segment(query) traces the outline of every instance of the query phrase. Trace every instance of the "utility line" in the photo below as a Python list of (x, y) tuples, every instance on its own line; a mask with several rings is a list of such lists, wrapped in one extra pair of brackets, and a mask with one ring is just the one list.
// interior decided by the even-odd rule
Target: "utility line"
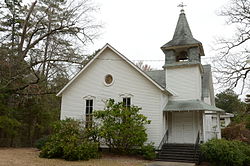
[[(133, 60), (128, 59), (131, 61), (139, 61), (154, 62), (163, 62), (166, 60), (162, 60), (152, 59), (151, 60), (145, 59), (131, 59)], [(98, 60), (115, 61), (123, 61), (123, 59), (110, 59), (106, 58), (108, 59), (104, 58), (95, 58)], [(203, 57), (205, 58), (201, 58), (201, 60), (205, 60), (209, 59), (213, 60), (211, 59), (216, 59), (219, 57)]]

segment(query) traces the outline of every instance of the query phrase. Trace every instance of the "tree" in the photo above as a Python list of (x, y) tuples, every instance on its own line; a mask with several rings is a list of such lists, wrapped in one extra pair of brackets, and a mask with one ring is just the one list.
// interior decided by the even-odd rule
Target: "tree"
[(143, 63), (143, 61), (139, 61), (136, 63), (136, 67), (137, 65), (141, 70), (146, 71), (152, 71), (153, 69), (150, 65), (146, 64)]
[[(24, 91), (27, 89), (30, 94), (35, 93), (31, 91), (32, 85), (47, 86), (46, 84), (52, 79), (56, 77), (58, 73), (67, 77), (71, 74), (70, 70), (74, 64), (82, 65), (82, 62), (86, 56), (82, 55), (82, 49), (87, 43), (92, 41), (97, 35), (97, 30), (100, 26), (94, 23), (94, 20), (89, 15), (95, 8), (89, 2), (89, 0), (85, 0), (77, 4), (73, 1), (69, 3), (65, 0), (58, 1), (54, 0), (52, 1), (43, 0), (34, 2), (29, 6), (25, 6), (20, 10), (24, 12), (20, 16), (21, 18), (20, 29), (15, 29), (16, 32), (15, 37), (16, 39), (14, 48), (10, 50), (8, 46), (9, 40), (5, 38), (2, 39), (1, 49), (6, 51), (5, 60), (1, 63), (6, 63), (6, 67), (10, 69), (9, 77), (5, 78), (5, 80), (1, 81), (2, 85), (0, 88), (0, 93), (15, 93), (19, 94), (28, 93)], [(2, 31), (8, 36), (8, 28), (6, 28)], [(42, 88), (42, 93), (50, 93)], [(14, 59), (11, 61), (6, 61), (7, 58)], [(17, 22), (12, 22), (11, 25), (15, 24)]]
[(121, 153), (127, 153), (134, 148), (138, 148), (142, 147), (147, 138), (146, 130), (145, 125), (151, 123), (145, 116), (139, 113), (140, 108), (133, 106), (128, 107), (124, 106), (124, 102), (116, 103), (113, 99), (109, 99), (107, 103), (105, 110), (97, 111), (94, 112), (94, 116), (97, 120), (101, 122), (99, 135), (103, 138), (105, 143), (111, 150), (120, 152)]
[(241, 102), (237, 94), (232, 90), (228, 89), (218, 94), (216, 94), (215, 102), (216, 106), (217, 107), (222, 109), (229, 113), (231, 113), (238, 114), (246, 111), (246, 107), (245, 103)]
[[(100, 27), (95, 21), (91, 14), (96, 9), (90, 0), (84, 0), (80, 2), (63, 0), (44, 0), (34, 1), (30, 4), (24, 5), (21, 0), (5, 0), (3, 3), (1, 0), (0, 15), (0, 80), (0, 118), (7, 123), (5, 124), (1, 122), (0, 130), (0, 137), (5, 139), (8, 143), (0, 141), (0, 145), (5, 146), (14, 142), (15, 146), (30, 146), (34, 145), (35, 140), (43, 136), (51, 133), (51, 124), (55, 121), (59, 119), (60, 99), (55, 96), (55, 93), (64, 86), (69, 79), (71, 74), (71, 70), (75, 72), (83, 66), (89, 58), (83, 52), (86, 45), (94, 40), (98, 35), (98, 30)], [(10, 126), (8, 131), (1, 126)]]
[(250, 35), (250, 0), (230, 0), (230, 3), (221, 10), (220, 15), (226, 17), (228, 25), (234, 26), (235, 28), (233, 33), (234, 35), (229, 39), (224, 38), (218, 39), (218, 48), (219, 54), (218, 58), (214, 62), (215, 71), (217, 74), (216, 78), (218, 82), (223, 86), (231, 89), (237, 87), (237, 86), (241, 88), (241, 92), (243, 92), (245, 88), (249, 88), (250, 76), (249, 77), (250, 71), (250, 65), (248, 61), (247, 61), (250, 57), (249, 43)]
[(9, 11), (6, 15), (2, 14), (5, 12), (1, 11), (0, 13), (2, 17), (0, 22), (2, 26), (0, 31), (4, 32), (8, 32), (3, 35), (4, 38), (9, 38), (10, 40), (10, 46), (13, 50), (18, 39), (17, 36), (18, 30), (20, 30), (21, 24), (21, 13), (22, 11), (21, 6), (22, 0), (5, 0), (4, 2), (6, 3), (2, 4), (1, 4), (5, 10)]
[(245, 101), (247, 105), (247, 112), (250, 113), (250, 94), (247, 94), (245, 100)]

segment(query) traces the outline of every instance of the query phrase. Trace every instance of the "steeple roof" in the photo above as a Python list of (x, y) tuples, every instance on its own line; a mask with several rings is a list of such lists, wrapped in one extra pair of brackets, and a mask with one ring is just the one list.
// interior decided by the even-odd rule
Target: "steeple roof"
[(202, 47), (202, 43), (194, 38), (191, 31), (188, 23), (183, 9), (182, 9), (180, 14), (179, 17), (176, 27), (174, 35), (172, 40), (167, 43), (161, 47), (162, 50), (167, 49), (169, 49), (177, 47), (191, 45), (195, 45), (201, 47)]

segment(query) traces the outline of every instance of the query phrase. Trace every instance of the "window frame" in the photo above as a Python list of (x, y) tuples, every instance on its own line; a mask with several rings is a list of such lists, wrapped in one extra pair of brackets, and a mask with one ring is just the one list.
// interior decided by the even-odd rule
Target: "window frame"
[[(109, 73), (105, 75), (104, 78), (104, 82), (103, 82), (105, 86), (109, 87), (110, 86), (114, 84), (114, 78), (113, 74)], [(106, 82), (107, 77), (109, 77), (113, 80), (109, 83)]]
[(83, 118), (85, 123), (85, 127), (88, 128), (92, 127), (93, 121), (93, 113), (94, 109), (95, 97), (93, 96), (88, 95), (88, 96), (83, 97), (84, 101), (84, 115), (85, 117)]
[(85, 114), (87, 115), (88, 114), (92, 114), (93, 112), (93, 103), (94, 103), (93, 99), (86, 99), (85, 102), (86, 102), (85, 107)]
[(131, 97), (123, 97), (122, 100), (124, 101), (122, 101), (125, 107), (131, 107), (132, 100)]
[(92, 99), (86, 99), (85, 102), (85, 127), (88, 128), (92, 127), (93, 119), (93, 114), (94, 104), (94, 100)]
[[(127, 107), (131, 107), (132, 105), (134, 95), (129, 93), (124, 93), (119, 95), (120, 99), (121, 102), (125, 104), (126, 105), (123, 105)], [(124, 103), (124, 99), (126, 98), (130, 98), (130, 101), (129, 106), (127, 104), (127, 100), (126, 103)]]

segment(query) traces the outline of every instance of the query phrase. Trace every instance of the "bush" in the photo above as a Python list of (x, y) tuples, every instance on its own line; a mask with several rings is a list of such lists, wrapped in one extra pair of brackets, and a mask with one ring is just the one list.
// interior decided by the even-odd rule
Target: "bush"
[(204, 158), (205, 160), (210, 162), (217, 166), (240, 166), (247, 165), (247, 164), (249, 160), (250, 149), (249, 145), (246, 144), (239, 141), (230, 141), (222, 139), (218, 140), (219, 139), (213, 139), (200, 146)]
[(85, 128), (84, 132), (85, 134), (85, 136), (88, 140), (99, 143), (100, 142), (99, 138), (100, 140), (99, 135), (99, 127), (97, 123), (92, 122), (92, 126), (88, 128)]
[(61, 142), (59, 141), (61, 140), (55, 140), (57, 139), (53, 138), (51, 140), (46, 143), (44, 147), (42, 147), (39, 157), (46, 158), (63, 158), (63, 146)]
[(49, 140), (42, 149), (41, 154), (40, 152), (40, 157), (49, 158), (62, 158), (66, 160), (87, 160), (91, 158), (95, 158), (99, 156), (98, 149), (98, 147), (99, 143), (92, 142), (85, 136), (84, 129), (79, 121), (76, 121), (71, 119), (67, 119), (56, 123), (54, 126), (54, 134), (52, 134)]
[(143, 114), (139, 114), (140, 108), (133, 106), (127, 107), (122, 103), (115, 103), (113, 99), (109, 99), (107, 103), (107, 107), (103, 110), (94, 112), (94, 117), (101, 122), (102, 125), (100, 127), (99, 134), (103, 139), (106, 145), (113, 151), (121, 153), (128, 153), (132, 149), (136, 149), (141, 147), (147, 139), (146, 129), (144, 125), (151, 123)]
[(156, 157), (155, 149), (152, 143), (149, 144), (145, 145), (144, 144), (141, 148), (141, 155), (142, 155), (144, 159), (149, 160), (154, 160)]
[(247, 115), (245, 122), (246, 120), (245, 124), (246, 122), (246, 127), (249, 131), (250, 129), (250, 115)]
[(250, 130), (245, 127), (247, 126), (243, 123), (238, 123), (240, 124), (232, 124), (224, 129), (222, 131), (222, 137), (228, 140), (236, 140), (248, 143), (250, 143)]
[(45, 145), (49, 140), (49, 136), (45, 136), (39, 139), (35, 142), (35, 147), (40, 150), (43, 149), (41, 148), (45, 146)]
[(73, 144), (68, 144), (64, 146), (63, 151), (64, 153), (63, 158), (66, 160), (72, 161), (77, 160), (87, 160), (91, 158), (98, 158), (99, 156), (98, 152), (97, 154), (98, 149), (98, 145), (97, 143), (87, 142), (82, 142), (82, 143), (77, 146), (76, 146)]

